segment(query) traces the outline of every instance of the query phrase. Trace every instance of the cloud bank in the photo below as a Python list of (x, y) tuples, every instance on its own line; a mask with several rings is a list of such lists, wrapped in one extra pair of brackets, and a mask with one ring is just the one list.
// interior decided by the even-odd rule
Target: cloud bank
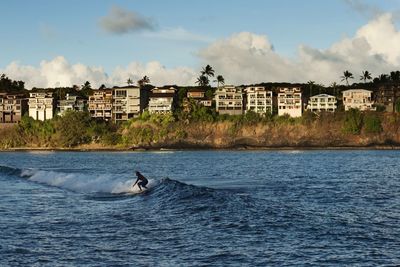
[(126, 66), (116, 67), (109, 75), (100, 67), (87, 66), (82, 64), (70, 64), (64, 57), (60, 56), (48, 61), (42, 61), (38, 67), (21, 65), (17, 62), (12, 62), (4, 69), (0, 73), (5, 73), (11, 78), (26, 81), (26, 88), (38, 87), (70, 86), (74, 84), (83, 84), (87, 79), (95, 87), (105, 84), (109, 86), (126, 84), (128, 77), (136, 81), (145, 75), (149, 76), (153, 85), (177, 84), (182, 85), (194, 85), (202, 65), (210, 64), (214, 68), (217, 74), (223, 75), (227, 84), (246, 84), (264, 82), (306, 82), (311, 80), (328, 85), (334, 82), (339, 82), (343, 71), (348, 70), (354, 74), (354, 82), (358, 81), (362, 71), (367, 70), (375, 76), (395, 70), (400, 69), (400, 33), (393, 22), (391, 14), (382, 14), (359, 29), (353, 37), (343, 38), (326, 49), (318, 49), (305, 45), (299, 45), (296, 59), (287, 58), (274, 51), (273, 46), (267, 36), (246, 32), (237, 33), (227, 38), (218, 40), (210, 44), (198, 52), (199, 62), (198, 70), (187, 67), (167, 68), (159, 62), (154, 61), (143, 64), (134, 61)]
[(107, 32), (113, 34), (122, 34), (130, 32), (134, 32), (144, 30), (154, 30), (155, 26), (151, 19), (145, 17), (132, 11), (128, 11), (121, 8), (117, 6), (113, 6), (110, 11), (108, 15), (100, 19), (99, 24), (102, 29)]

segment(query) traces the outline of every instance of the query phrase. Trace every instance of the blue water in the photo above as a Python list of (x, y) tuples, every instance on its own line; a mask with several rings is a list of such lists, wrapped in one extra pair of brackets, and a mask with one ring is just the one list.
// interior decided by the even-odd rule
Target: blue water
[[(400, 151), (260, 151), (254, 152), (228, 151), (113, 153), (108, 152), (84, 153), (74, 152), (0, 153), (0, 266), (394, 266), (400, 264)], [(129, 192), (134, 170), (139, 170), (150, 179), (150, 190), (139, 195)]]

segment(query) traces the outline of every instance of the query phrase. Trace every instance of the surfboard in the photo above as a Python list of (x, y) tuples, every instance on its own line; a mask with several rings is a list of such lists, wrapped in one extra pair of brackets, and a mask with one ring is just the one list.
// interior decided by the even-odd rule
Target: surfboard
[(138, 186), (136, 186), (134, 187), (129, 190), (129, 194), (142, 194), (148, 191), (150, 189), (148, 188), (142, 188), (141, 192)]

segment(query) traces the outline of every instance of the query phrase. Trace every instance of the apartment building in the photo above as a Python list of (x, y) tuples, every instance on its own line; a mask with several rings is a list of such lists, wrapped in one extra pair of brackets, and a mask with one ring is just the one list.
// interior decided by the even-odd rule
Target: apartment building
[(352, 89), (350, 90), (346, 90), (342, 92), (343, 96), (343, 104), (345, 108), (346, 111), (353, 108), (354, 109), (358, 109), (362, 111), (372, 110), (376, 110), (373, 106), (374, 102), (372, 98), (372, 91), (367, 90), (363, 89)]
[(28, 110), (28, 101), (24, 96), (23, 94), (16, 94), (0, 93), (0, 123), (15, 123), (20, 122), (21, 118)]
[(286, 87), (284, 88), (278, 88), (278, 95), (277, 99), (278, 105), (278, 115), (281, 116), (286, 114), (290, 116), (291, 117), (301, 117), (302, 115), (302, 95), (301, 88), (299, 87)]
[(87, 101), (77, 96), (66, 94), (65, 99), (60, 100), (59, 99), (57, 108), (58, 112), (58, 115), (62, 116), (65, 112), (70, 110), (79, 111), (84, 111), (86, 104)]
[(245, 87), (246, 97), (246, 111), (250, 110), (260, 114), (271, 113), (272, 115), (273, 105), (273, 98), (272, 100), (273, 95), (272, 91), (266, 90), (266, 88), (264, 87), (247, 87), (246, 89)]
[(227, 85), (217, 89), (215, 94), (216, 110), (219, 114), (238, 115), (243, 114), (243, 88)]
[(396, 103), (400, 98), (400, 86), (396, 85), (384, 85), (379, 87), (375, 95), (375, 103), (378, 105), (383, 106), (386, 112), (394, 112), (396, 108)]
[(141, 95), (140, 88), (135, 86), (128, 86), (130, 87), (113, 88), (113, 122), (124, 121), (139, 116), (141, 111)]
[(188, 99), (192, 99), (194, 100), (200, 104), (206, 107), (211, 107), (212, 105), (212, 99), (207, 98), (205, 92), (206, 94), (206, 90), (202, 88), (189, 88), (187, 92), (187, 97)]
[(52, 119), (54, 114), (54, 110), (55, 108), (53, 94), (52, 92), (44, 91), (39, 91), (37, 92), (31, 92), (30, 95), (28, 102), (29, 110), (29, 116), (36, 120), (40, 120), (42, 121), (50, 119)]
[(149, 104), (148, 109), (150, 113), (158, 113), (162, 114), (171, 113), (173, 110), (175, 105), (176, 91), (177, 91), (176, 87), (170, 86), (167, 86), (163, 87), (157, 87), (153, 88), (149, 98)]
[(313, 112), (322, 112), (320, 111), (332, 112), (336, 111), (337, 107), (337, 100), (335, 96), (333, 96), (326, 94), (320, 94), (310, 97), (310, 100), (309, 98), (307, 109)]
[(88, 109), (92, 118), (101, 119), (108, 121), (112, 119), (113, 99), (113, 90), (111, 89), (100, 89), (98, 90), (94, 90), (93, 95), (89, 96), (88, 103)]

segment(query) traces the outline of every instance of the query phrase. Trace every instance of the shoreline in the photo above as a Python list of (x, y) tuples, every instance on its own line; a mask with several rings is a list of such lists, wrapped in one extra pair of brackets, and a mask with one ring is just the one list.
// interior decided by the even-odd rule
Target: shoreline
[(270, 147), (241, 146), (240, 147), (236, 146), (220, 148), (214, 147), (197, 147), (193, 146), (183, 147), (148, 147), (126, 148), (105, 147), (85, 148), (80, 147), (72, 148), (59, 148), (37, 147), (24, 147), (5, 149), (0, 149), (0, 153), (3, 152), (146, 152), (169, 151), (297, 151), (310, 151), (327, 150), (336, 151), (355, 150), (353, 151), (362, 150), (400, 150), (400, 146), (377, 145), (373, 146), (325, 146), (292, 146)]

